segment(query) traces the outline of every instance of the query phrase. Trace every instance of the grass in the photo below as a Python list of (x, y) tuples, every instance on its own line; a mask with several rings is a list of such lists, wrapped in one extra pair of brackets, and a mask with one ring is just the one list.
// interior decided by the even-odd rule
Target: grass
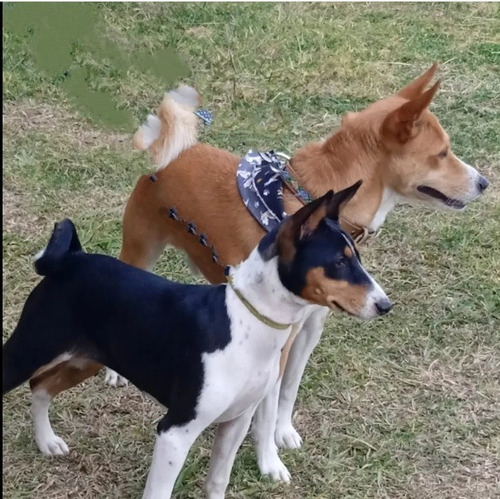
[[(455, 153), (477, 166), (492, 182), (487, 194), (461, 214), (438, 213), (402, 207), (390, 216), (380, 236), (363, 249), (364, 261), (398, 304), (388, 318), (365, 325), (343, 317), (332, 318), (305, 372), (294, 419), (306, 443), (301, 450), (281, 452), (294, 478), (288, 487), (259, 477), (252, 445), (247, 439), (237, 457), (227, 497), (275, 498), (491, 498), (500, 496), (500, 227), (498, 131), (500, 127), (500, 38), (498, 32), (500, 10), (497, 4), (99, 4), (106, 35), (128, 50), (174, 48), (192, 71), (186, 82), (195, 84), (217, 117), (203, 140), (239, 153), (251, 148), (290, 150), (333, 132), (344, 112), (363, 108), (368, 103), (393, 92), (436, 60), (442, 62), (439, 75), (444, 82), (432, 108), (451, 137)], [(86, 249), (116, 255), (120, 249), (122, 210), (138, 176), (150, 170), (148, 158), (131, 150), (131, 133), (102, 128), (68, 100), (61, 82), (37, 69), (26, 36), (4, 31), (4, 194), (3, 271), (4, 339), (12, 332), (26, 297), (38, 279), (31, 267), (31, 256), (45, 245), (54, 221), (69, 216), (76, 222)], [(5, 498), (124, 498), (140, 496), (150, 463), (155, 424), (162, 411), (133, 387), (114, 390), (103, 386), (101, 375), (57, 398), (51, 411), (54, 427), (72, 448), (68, 459), (48, 459), (37, 453), (29, 415), (29, 392), (26, 386), (6, 396), (4, 405), (3, 484)], [(130, 110), (138, 124), (160, 101), (165, 85), (155, 77), (132, 69), (119, 79), (104, 62), (85, 54), (75, 63), (91, 69), (92, 84), (113, 92), (122, 107)], [(176, 487), (176, 498), (198, 498), (206, 471), (212, 432), (207, 432), (194, 447)], [(169, 249), (154, 271), (177, 280), (193, 281), (181, 255)]]

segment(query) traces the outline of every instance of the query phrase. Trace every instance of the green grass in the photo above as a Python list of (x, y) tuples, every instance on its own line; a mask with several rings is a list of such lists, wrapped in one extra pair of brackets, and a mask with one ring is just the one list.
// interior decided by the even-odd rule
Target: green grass
[[(323, 337), (305, 372), (294, 419), (306, 443), (301, 450), (281, 452), (294, 478), (288, 487), (259, 477), (253, 449), (248, 439), (238, 454), (227, 495), (233, 498), (491, 498), (500, 496), (500, 227), (498, 131), (500, 127), (500, 10), (497, 4), (98, 4), (107, 35), (128, 50), (173, 48), (192, 70), (185, 80), (199, 88), (206, 106), (216, 112), (216, 120), (202, 140), (242, 154), (249, 148), (289, 150), (332, 133), (345, 111), (357, 110), (397, 89), (438, 59), (442, 86), (432, 107), (450, 136), (456, 153), (479, 168), (492, 182), (487, 194), (463, 213), (439, 213), (403, 207), (391, 215), (378, 238), (362, 249), (364, 260), (398, 305), (386, 319), (367, 324), (336, 316), (329, 321)], [(38, 279), (31, 267), (31, 258), (46, 242), (54, 221), (69, 215), (75, 222), (87, 250), (119, 254), (122, 210), (138, 176), (150, 170), (149, 159), (133, 151), (129, 134), (102, 128), (66, 97), (62, 81), (38, 70), (25, 37), (4, 31), (4, 234), (4, 339), (12, 332), (26, 297)], [(4, 494), (10, 498), (124, 498), (140, 496), (150, 463), (156, 422), (162, 411), (133, 387), (117, 390), (104, 387), (100, 375), (56, 399), (52, 411), (53, 426), (72, 448), (68, 459), (47, 459), (39, 454), (33, 441), (27, 386), (7, 395), (4, 406)], [(81, 52), (75, 65), (88, 69), (92, 86), (112, 91), (121, 107), (131, 110), (137, 124), (160, 102), (165, 82), (132, 69), (119, 79), (106, 63)], [(199, 498), (208, 463), (211, 431), (195, 445), (176, 487), (177, 498)], [(155, 269), (159, 274), (183, 281), (193, 281), (181, 255), (169, 248)]]

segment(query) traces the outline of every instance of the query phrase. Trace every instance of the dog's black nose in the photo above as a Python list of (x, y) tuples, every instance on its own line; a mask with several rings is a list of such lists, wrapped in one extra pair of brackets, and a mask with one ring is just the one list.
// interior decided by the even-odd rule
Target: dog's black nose
[(489, 183), (489, 182), (486, 178), (481, 175), (480, 174), (477, 184), (479, 191), (482, 192), (488, 187)]
[(385, 299), (376, 303), (376, 307), (378, 315), (384, 315), (386, 314), (392, 309), (393, 305), (389, 300)]

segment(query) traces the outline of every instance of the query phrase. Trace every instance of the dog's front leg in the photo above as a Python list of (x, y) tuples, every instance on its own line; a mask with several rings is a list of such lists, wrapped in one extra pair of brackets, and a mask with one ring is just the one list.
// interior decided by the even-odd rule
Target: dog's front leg
[(248, 431), (256, 406), (253, 407), (233, 420), (221, 423), (218, 426), (212, 453), (210, 467), (205, 486), (205, 490), (207, 499), (223, 499), (229, 480), (236, 454)]
[(302, 328), (291, 347), (280, 388), (275, 437), (276, 444), (282, 448), (297, 448), (301, 446), (302, 440), (300, 436), (293, 426), (292, 421), (293, 410), (302, 376), (309, 358), (320, 339), (324, 324), (329, 311), (323, 307), (317, 308), (306, 320)]
[(270, 475), (273, 480), (280, 481), (289, 482), (291, 477), (286, 467), (278, 456), (278, 449), (275, 443), (275, 432), (278, 402), (281, 379), (279, 379), (267, 395), (260, 403), (256, 410), (252, 430), (253, 437), (256, 443), (257, 451), (258, 465), (260, 470), (263, 475)]
[(147, 480), (143, 496), (143, 499), (170, 499), (176, 479), (181, 470), (190, 448), (196, 439), (200, 434), (208, 425), (204, 424), (196, 419), (180, 426), (168, 426), (168, 413), (158, 425), (158, 432), (155, 444), (151, 468)]

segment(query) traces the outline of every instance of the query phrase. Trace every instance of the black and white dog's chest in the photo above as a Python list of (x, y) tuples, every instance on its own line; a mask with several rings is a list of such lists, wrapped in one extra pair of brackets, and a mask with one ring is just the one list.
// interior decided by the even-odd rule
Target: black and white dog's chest
[(281, 351), (289, 335), (289, 330), (278, 331), (262, 323), (256, 318), (252, 316), (231, 290), (226, 289), (226, 306), (231, 325), (231, 340), (223, 349), (203, 355), (205, 380), (198, 404), (198, 408), (206, 401), (212, 404), (220, 402), (222, 414), (217, 422), (233, 419), (263, 398), (270, 387), (278, 381)]

